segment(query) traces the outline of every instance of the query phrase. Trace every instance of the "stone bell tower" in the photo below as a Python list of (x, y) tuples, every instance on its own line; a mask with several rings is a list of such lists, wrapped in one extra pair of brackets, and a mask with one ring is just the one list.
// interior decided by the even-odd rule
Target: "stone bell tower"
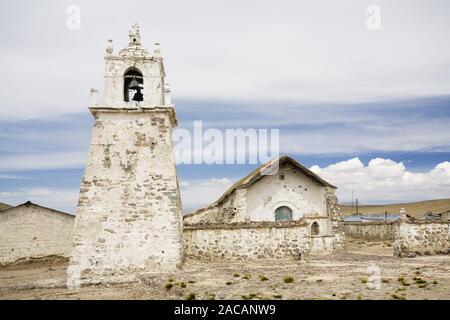
[(141, 47), (139, 26), (135, 24), (129, 32), (129, 46), (115, 54), (111, 39), (106, 49), (105, 64), (105, 105), (97, 105), (97, 89), (91, 89), (91, 112), (95, 119), (87, 165), (81, 184), (74, 230), (74, 247), (68, 270), (68, 287), (74, 288), (93, 283), (134, 281), (138, 273), (169, 271), (179, 266), (183, 261), (181, 205), (171, 138), (172, 130), (177, 124), (175, 110), (171, 104), (169, 87), (165, 80), (164, 62), (157, 43), (152, 53)]

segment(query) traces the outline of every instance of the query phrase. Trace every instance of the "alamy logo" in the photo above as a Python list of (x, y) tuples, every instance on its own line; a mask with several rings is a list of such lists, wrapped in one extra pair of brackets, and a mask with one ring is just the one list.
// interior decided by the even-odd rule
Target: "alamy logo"
[(77, 5), (72, 5), (68, 7), (67, 6), (66, 12), (68, 16), (67, 15), (66, 25), (69, 30), (77, 30), (81, 29), (81, 8)]
[(173, 133), (175, 159), (178, 164), (252, 164), (264, 163), (274, 158), (279, 156), (279, 129), (229, 129), (221, 130), (214, 128), (209, 128), (204, 130), (202, 121), (194, 121), (193, 131), (183, 128), (175, 129)]
[(366, 25), (369, 30), (377, 30), (381, 29), (381, 10), (379, 6), (377, 5), (372, 5), (367, 8), (366, 13), (369, 15), (366, 22)]
[(368, 289), (372, 290), (381, 288), (381, 271), (380, 267), (372, 263), (367, 269), (367, 271), (370, 275), (367, 279), (367, 284), (366, 284)]

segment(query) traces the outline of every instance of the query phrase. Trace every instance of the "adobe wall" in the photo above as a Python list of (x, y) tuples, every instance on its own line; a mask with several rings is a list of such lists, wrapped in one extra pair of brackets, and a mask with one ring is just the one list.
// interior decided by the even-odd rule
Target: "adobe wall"
[[(325, 187), (318, 185), (318, 183), (291, 165), (282, 165), (276, 175), (267, 175), (257, 182), (248, 187), (247, 198), (247, 212), (248, 220), (253, 221), (275, 221), (275, 211), (278, 207), (285, 206), (289, 207), (292, 211), (292, 216), (293, 220), (299, 220), (305, 217), (314, 215), (325, 216), (327, 215), (325, 192)], [(285, 179), (279, 179), (281, 175)]]
[(30, 205), (23, 205), (0, 212), (0, 265), (11, 263), (21, 259), (42, 258), (48, 256), (56, 256), (69, 257), (72, 249), (72, 231), (75, 217), (67, 214), (57, 212), (41, 207)]

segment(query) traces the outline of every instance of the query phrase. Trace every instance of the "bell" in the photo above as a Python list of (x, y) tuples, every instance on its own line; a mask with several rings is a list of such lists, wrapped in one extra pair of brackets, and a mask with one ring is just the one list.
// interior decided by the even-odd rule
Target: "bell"
[(143, 100), (143, 95), (141, 91), (141, 88), (139, 87), (136, 89), (137, 91), (134, 96), (132, 100), (138, 102), (142, 102)]
[(137, 77), (133, 77), (130, 83), (129, 89), (134, 90), (136, 90), (141, 89), (141, 88), (136, 78)]

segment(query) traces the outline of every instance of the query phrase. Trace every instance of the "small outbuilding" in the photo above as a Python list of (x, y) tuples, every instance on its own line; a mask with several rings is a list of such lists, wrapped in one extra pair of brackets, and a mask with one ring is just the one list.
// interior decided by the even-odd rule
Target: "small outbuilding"
[(18, 261), (53, 256), (69, 257), (72, 249), (72, 232), (75, 216), (59, 211), (41, 206), (27, 201), (26, 203), (13, 207), (8, 208), (0, 211), (0, 266)]

